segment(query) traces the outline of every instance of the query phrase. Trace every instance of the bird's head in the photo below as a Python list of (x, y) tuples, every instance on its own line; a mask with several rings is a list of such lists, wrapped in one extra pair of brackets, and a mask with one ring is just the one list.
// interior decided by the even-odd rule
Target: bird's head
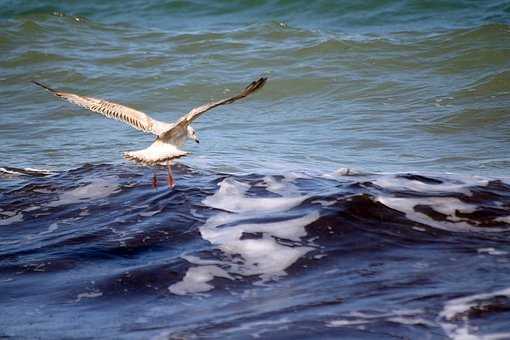
[(193, 140), (197, 143), (199, 143), (199, 140), (195, 130), (190, 126), (188, 126), (187, 129), (187, 137), (192, 140)]

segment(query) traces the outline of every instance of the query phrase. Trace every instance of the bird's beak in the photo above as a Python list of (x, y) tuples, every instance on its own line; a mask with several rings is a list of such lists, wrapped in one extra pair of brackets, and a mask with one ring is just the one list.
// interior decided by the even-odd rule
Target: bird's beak
[(198, 139), (195, 139), (196, 144), (197, 143), (200, 143)]

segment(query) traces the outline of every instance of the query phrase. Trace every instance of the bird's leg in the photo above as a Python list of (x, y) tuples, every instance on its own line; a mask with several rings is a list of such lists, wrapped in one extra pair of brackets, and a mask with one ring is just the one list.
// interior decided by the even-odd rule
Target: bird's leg
[(152, 186), (155, 190), (158, 186), (158, 182), (155, 171), (153, 174), (152, 181)]
[(169, 188), (173, 188), (175, 186), (175, 182), (172, 171), (171, 166), (171, 161), (167, 161), (167, 167), (168, 175), (167, 180)]

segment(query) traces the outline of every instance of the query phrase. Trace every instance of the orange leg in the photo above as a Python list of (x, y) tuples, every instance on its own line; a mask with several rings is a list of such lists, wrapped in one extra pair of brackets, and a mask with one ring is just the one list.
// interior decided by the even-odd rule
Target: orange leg
[(175, 182), (172, 171), (171, 166), (171, 162), (169, 161), (167, 161), (167, 171), (168, 173), (167, 180), (169, 188), (172, 189), (174, 186), (175, 188)]
[(154, 172), (152, 179), (152, 186), (155, 190), (158, 186), (158, 181), (155, 173)]

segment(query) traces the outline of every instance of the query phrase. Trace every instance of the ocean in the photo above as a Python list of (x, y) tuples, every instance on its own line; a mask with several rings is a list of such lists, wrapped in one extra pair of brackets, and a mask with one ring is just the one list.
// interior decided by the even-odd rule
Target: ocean
[[(510, 3), (506, 1), (224, 1), (90, 1), (0, 1), (0, 338), (26, 339), (91, 338), (134, 339), (252, 338), (275, 339), (311, 338), (330, 339), (510, 339)], [(170, 190), (165, 184), (166, 167), (143, 167), (123, 159), (122, 152), (146, 148), (155, 137), (63, 101), (30, 83), (35, 79), (59, 90), (110, 100), (141, 110), (162, 121), (175, 121), (196, 106), (232, 95), (258, 77), (268, 77), (266, 86), (248, 98), (209, 111), (193, 123), (201, 144), (188, 142), (183, 149), (192, 153), (174, 164), (176, 187)], [(160, 179), (158, 188), (152, 186), (153, 174)]]

